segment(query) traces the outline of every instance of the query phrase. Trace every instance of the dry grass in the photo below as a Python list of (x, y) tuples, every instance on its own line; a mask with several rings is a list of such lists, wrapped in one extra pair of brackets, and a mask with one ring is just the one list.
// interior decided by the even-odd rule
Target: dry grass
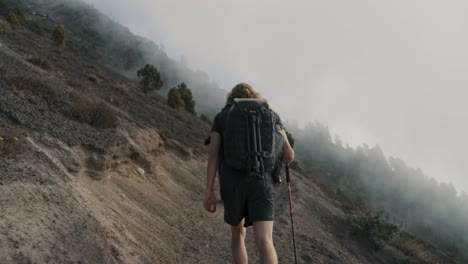
[(59, 99), (55, 90), (50, 86), (42, 79), (38, 77), (29, 77), (17, 77), (9, 78), (8, 80), (16, 89), (16, 93), (19, 97), (28, 101), (34, 104), (38, 104), (45, 103), (49, 107), (57, 103)]
[(84, 89), (73, 89), (70, 93), (72, 104), (69, 114), (74, 118), (80, 122), (85, 123), (97, 128), (113, 128), (117, 127), (119, 123), (117, 117), (113, 111), (102, 101), (97, 98), (91, 91)]
[(413, 239), (407, 238), (405, 239), (401, 239), (394, 242), (393, 245), (407, 255), (416, 257), (425, 263), (437, 264), (442, 263), (439, 258), (435, 256), (429, 251), (420, 243)]
[(24, 152), (25, 148), (23, 141), (24, 140), (20, 137), (18, 132), (9, 130), (1, 131), (0, 129), (0, 157), (4, 157), (10, 159), (16, 158)]
[(31, 57), (27, 58), (27, 61), (34, 65), (39, 67), (45, 70), (50, 70), (51, 68), (51, 66), (48, 61), (44, 58), (37, 56), (29, 56)]
[(10, 32), (11, 31), (11, 27), (10, 23), (3, 19), (0, 19), (0, 34), (5, 34)]
[(113, 88), (118, 92), (122, 94), (128, 94), (129, 88), (127, 84), (125, 83), (118, 83), (114, 85), (113, 84)]
[(57, 78), (62, 79), (64, 78), (64, 76), (63, 72), (59, 71), (56, 71), (56, 74), (55, 74)]

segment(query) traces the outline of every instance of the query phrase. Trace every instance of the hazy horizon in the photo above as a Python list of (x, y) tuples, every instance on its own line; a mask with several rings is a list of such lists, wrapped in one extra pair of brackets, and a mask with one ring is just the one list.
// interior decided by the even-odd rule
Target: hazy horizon
[(457, 189), (468, 190), (468, 180), (463, 155), (468, 144), (464, 137), (468, 132), (468, 107), (463, 100), (467, 98), (468, 42), (468, 19), (465, 15), (468, 10), (468, 3), (461, 1), (411, 1), (373, 2), (364, 0), (356, 1), (331, 1), (321, 2), (297, 1), (293, 4), (280, 1), (235, 1), (217, 0), (198, 2), (161, 1), (85, 0), (135, 33), (162, 45), (167, 53), (175, 59), (184, 58), (192, 68), (203, 70), (224, 89), (228, 90), (238, 82), (249, 82), (260, 91), (285, 120), (296, 120), (301, 125), (317, 120), (329, 126), (332, 133), (351, 145), (380, 144), (386, 155), (404, 159), (410, 166), (421, 168), (427, 176), (446, 182), (452, 182)]

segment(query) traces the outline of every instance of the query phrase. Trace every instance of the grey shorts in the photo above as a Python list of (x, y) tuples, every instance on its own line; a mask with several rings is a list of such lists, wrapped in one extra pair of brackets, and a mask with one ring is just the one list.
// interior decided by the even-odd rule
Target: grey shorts
[(257, 221), (273, 221), (275, 212), (274, 185), (271, 175), (265, 175), (264, 178), (248, 179), (242, 180), (235, 184), (221, 183), (221, 195), (224, 205), (224, 218), (225, 222), (236, 227), (244, 217), (245, 219), (244, 227), (248, 227)]

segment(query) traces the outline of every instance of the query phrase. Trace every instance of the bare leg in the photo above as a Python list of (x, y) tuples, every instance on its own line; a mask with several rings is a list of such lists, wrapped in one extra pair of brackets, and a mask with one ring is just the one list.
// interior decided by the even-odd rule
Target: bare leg
[(246, 229), (243, 225), (244, 225), (244, 218), (240, 223), (239, 225), (235, 226), (231, 226), (231, 245), (233, 260), (235, 264), (247, 264), (248, 262), (248, 257), (246, 247), (245, 245)]
[(278, 263), (276, 251), (274, 247), (273, 240), (273, 221), (259, 221), (253, 223), (254, 232), (256, 245), (258, 250), (260, 254), (260, 264), (276, 264)]

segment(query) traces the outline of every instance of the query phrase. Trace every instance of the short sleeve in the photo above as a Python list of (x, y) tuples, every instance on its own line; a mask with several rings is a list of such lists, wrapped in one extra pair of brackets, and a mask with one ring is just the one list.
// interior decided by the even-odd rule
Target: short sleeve
[(283, 129), (284, 129), (284, 127), (282, 123), (281, 119), (277, 113), (275, 111), (274, 113), (276, 120), (276, 124)]
[(222, 134), (222, 111), (215, 116), (212, 127), (211, 132), (219, 132), (217, 133)]

